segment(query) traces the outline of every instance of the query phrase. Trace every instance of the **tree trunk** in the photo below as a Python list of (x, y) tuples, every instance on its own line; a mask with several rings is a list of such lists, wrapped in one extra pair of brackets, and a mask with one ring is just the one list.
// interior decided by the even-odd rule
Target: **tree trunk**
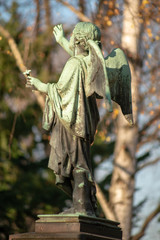
[(49, 30), (52, 25), (52, 18), (51, 13), (50, 0), (44, 0), (43, 3), (44, 3), (45, 17), (46, 29)]
[(41, 2), (40, 0), (34, 0), (36, 7), (36, 12), (35, 27), (35, 31), (34, 29), (35, 33), (35, 37), (37, 37), (39, 32), (40, 24), (41, 10), (40, 8)]
[(85, 0), (79, 0), (79, 5), (78, 3), (80, 11), (80, 12), (84, 14), (85, 14), (86, 9), (86, 5)]
[[(136, 164), (135, 155), (138, 136), (137, 119), (138, 104), (137, 106), (138, 96), (137, 79), (138, 77), (136, 69), (130, 63), (132, 78), (132, 96), (133, 106), (134, 120), (135, 124), (134, 127), (130, 127), (120, 112), (117, 121), (117, 137), (115, 149), (115, 156), (114, 169), (111, 183), (110, 192), (110, 203), (117, 218), (121, 225), (123, 232), (123, 239), (128, 240), (130, 237), (131, 228), (132, 210), (133, 199), (134, 189), (134, 176), (136, 169)], [(124, 12), (122, 34), (122, 48), (126, 50), (130, 53), (133, 58), (137, 57), (138, 49), (138, 41), (140, 32), (139, 30), (140, 28), (138, 18), (139, 4), (139, 0), (131, 1), (133, 0), (124, 1)]]

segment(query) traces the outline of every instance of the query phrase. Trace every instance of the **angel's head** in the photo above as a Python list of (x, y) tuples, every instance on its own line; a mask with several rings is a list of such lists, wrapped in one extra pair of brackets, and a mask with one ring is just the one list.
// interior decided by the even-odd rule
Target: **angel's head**
[(72, 35), (70, 39), (70, 47), (72, 50), (76, 50), (74, 49), (77, 48), (81, 51), (87, 54), (89, 50), (89, 47), (87, 43), (88, 40), (93, 40), (101, 49), (101, 41), (100, 43), (101, 37), (101, 33), (99, 28), (95, 25), (89, 22), (79, 22), (75, 27), (73, 31)]

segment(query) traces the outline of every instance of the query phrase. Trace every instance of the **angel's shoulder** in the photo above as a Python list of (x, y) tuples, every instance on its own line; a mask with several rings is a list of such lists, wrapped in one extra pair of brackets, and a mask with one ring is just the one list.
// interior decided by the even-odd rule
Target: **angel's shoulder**
[(67, 63), (72, 64), (79, 65), (80, 63), (81, 62), (79, 57), (77, 56), (73, 56), (71, 57), (70, 57), (68, 61), (67, 62)]

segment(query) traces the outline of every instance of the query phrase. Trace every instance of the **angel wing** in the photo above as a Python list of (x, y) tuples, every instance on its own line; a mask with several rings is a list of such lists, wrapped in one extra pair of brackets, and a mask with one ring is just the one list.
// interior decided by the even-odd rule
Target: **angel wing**
[(130, 68), (128, 62), (124, 53), (121, 49), (117, 48), (112, 51), (105, 59), (106, 70), (110, 88), (111, 95), (111, 99), (120, 105), (123, 114), (127, 121), (133, 126), (132, 108), (131, 86), (131, 77)]
[(86, 84), (85, 88), (87, 97), (90, 96), (94, 93), (96, 93), (97, 98), (104, 98), (106, 101), (106, 105), (109, 112), (112, 112), (112, 106), (110, 90), (109, 86), (108, 77), (107, 75), (105, 61), (101, 51), (97, 44), (93, 41), (92, 40), (88, 40), (87, 42), (89, 46), (89, 51), (87, 68), (87, 75)]
[(103, 98), (107, 100), (107, 108), (111, 113), (112, 107), (111, 99), (119, 104), (121, 108), (123, 114), (126, 119), (131, 126), (133, 124), (132, 111), (131, 83), (131, 75), (129, 65), (125, 55), (123, 51), (119, 48), (115, 49), (104, 59), (101, 51), (97, 44), (93, 40), (88, 40), (89, 50), (88, 62), (87, 69), (88, 76), (86, 82), (87, 83), (85, 88), (86, 90), (87, 96), (93, 95), (94, 91), (99, 98)]

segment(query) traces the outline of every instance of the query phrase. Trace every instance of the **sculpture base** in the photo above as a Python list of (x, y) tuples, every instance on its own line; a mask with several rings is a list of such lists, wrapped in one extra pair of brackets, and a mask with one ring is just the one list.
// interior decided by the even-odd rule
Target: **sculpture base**
[(122, 240), (122, 230), (118, 227), (119, 223), (112, 221), (100, 218), (86, 216), (80, 215), (38, 215), (39, 219), (35, 222), (35, 233), (29, 233), (10, 235), (9, 240), (34, 240), (32, 239), (41, 240), (45, 239), (52, 240), (60, 239), (58, 240), (64, 240), (68, 239), (73, 240), (81, 239), (86, 240)]

